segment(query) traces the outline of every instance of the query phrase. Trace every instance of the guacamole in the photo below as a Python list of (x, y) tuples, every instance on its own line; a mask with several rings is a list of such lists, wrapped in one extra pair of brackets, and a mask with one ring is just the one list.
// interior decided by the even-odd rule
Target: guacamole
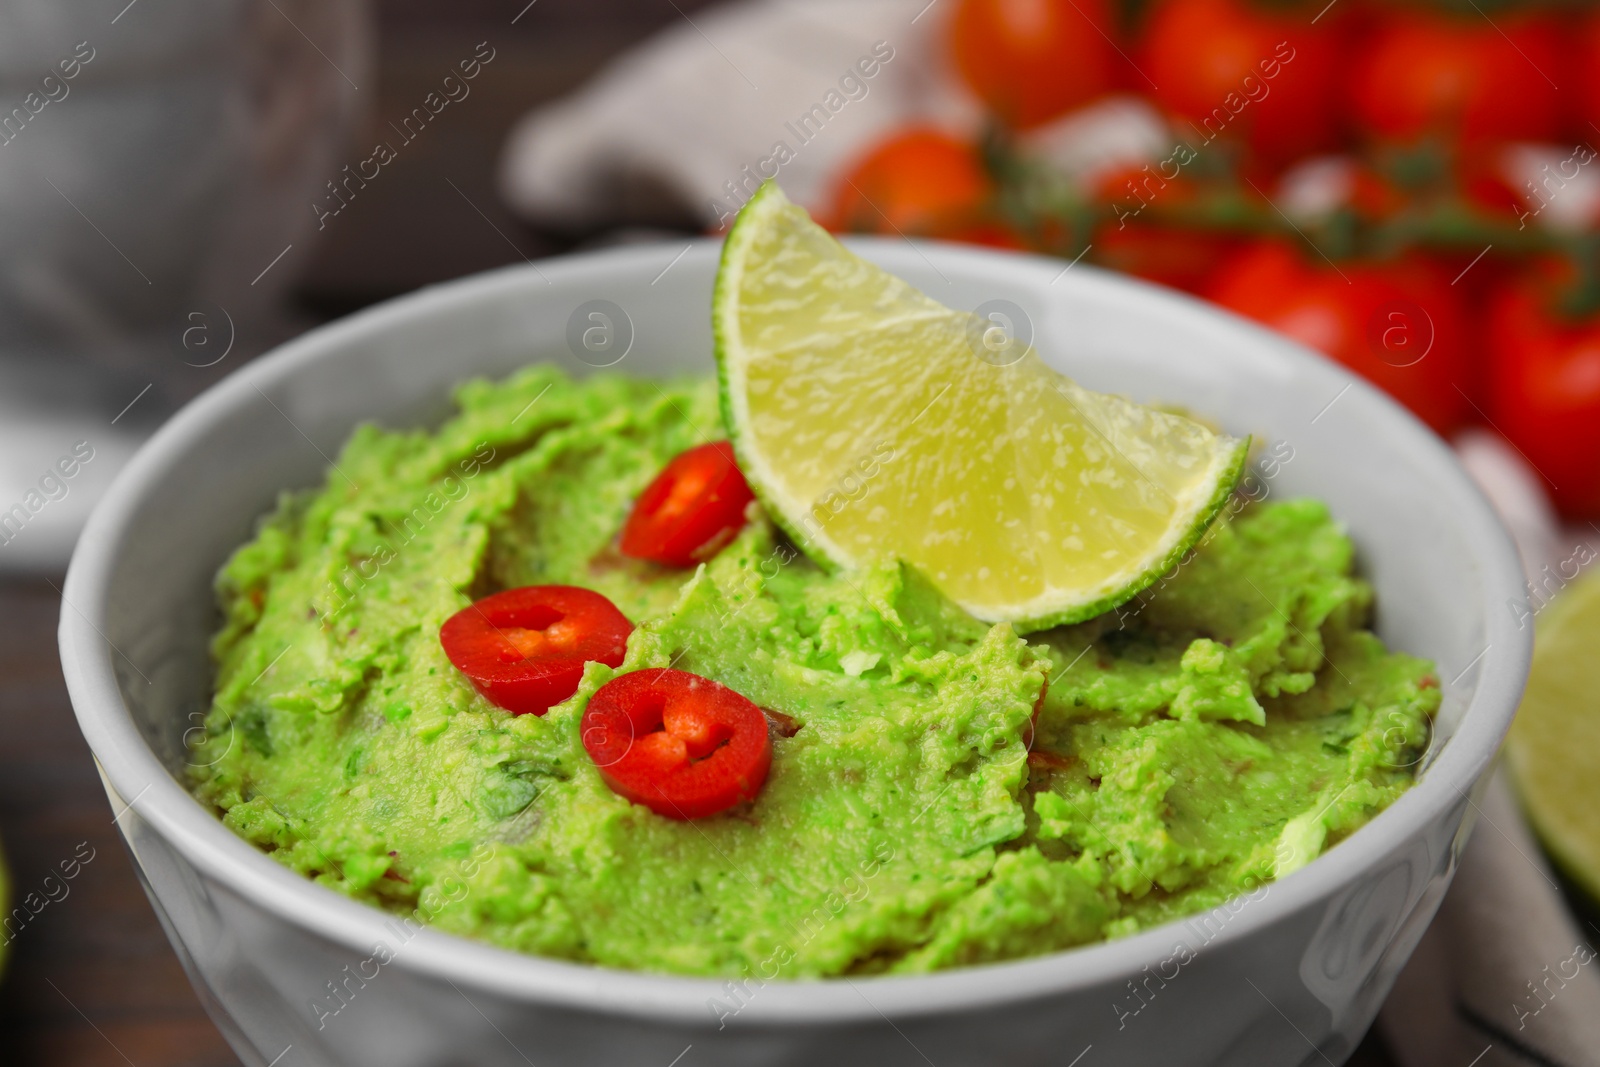
[[(1440, 694), (1430, 663), (1389, 651), (1366, 628), (1372, 589), (1352, 573), (1352, 546), (1322, 503), (1303, 499), (1230, 508), (1193, 554), (1134, 601), (1084, 624), (1026, 635), (974, 621), (902, 564), (827, 574), (758, 515), (705, 565), (677, 570), (620, 556), (613, 545), (633, 499), (676, 453), (722, 435), (713, 384), (596, 376), (578, 383), (536, 366), (504, 382), (472, 382), (458, 389), (459, 413), (434, 432), (358, 428), (319, 490), (288, 494), (220, 571), (215, 701), (193, 755), (195, 790), (234, 830), (291, 868), (344, 893), (450, 931), (521, 951), (624, 968), (763, 979), (927, 970), (1028, 955), (1122, 935), (1224, 902), (1304, 864), (1382, 810), (1410, 785)], [(669, 665), (728, 685), (773, 715), (771, 774), (754, 802), (693, 822), (666, 819), (611, 792), (579, 739), (587, 699), (616, 673)], [(513, 716), (485, 701), (443, 654), (439, 626), (468, 603), (505, 588), (554, 583), (585, 586), (607, 596), (636, 624), (620, 669), (589, 663), (577, 694), (544, 715)]]

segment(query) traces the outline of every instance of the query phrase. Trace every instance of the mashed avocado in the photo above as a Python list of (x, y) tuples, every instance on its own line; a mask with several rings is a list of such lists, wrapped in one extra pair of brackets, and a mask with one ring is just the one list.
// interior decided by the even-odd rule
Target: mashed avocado
[[(712, 385), (595, 377), (578, 384), (538, 366), (502, 383), (472, 382), (458, 390), (460, 413), (434, 433), (357, 429), (320, 491), (287, 494), (219, 574), (216, 701), (194, 755), (196, 791), (241, 835), (321, 884), (448, 930), (518, 950), (633, 969), (762, 978), (915, 971), (1034, 954), (1123, 934), (1220, 903), (1303, 864), (1372, 817), (1408, 787), (1440, 694), (1429, 663), (1387, 651), (1365, 626), (1372, 590), (1352, 573), (1352, 546), (1319, 502), (1255, 504), (1220, 522), (1184, 564), (1123, 608), (1081, 625), (1024, 636), (966, 617), (903, 566), (827, 575), (758, 518), (704, 567), (678, 571), (621, 558), (611, 546), (633, 498), (675, 453), (722, 434)], [(718, 680), (776, 714), (772, 773), (754, 804), (697, 822), (671, 822), (612, 793), (586, 754), (577, 729), (587, 698), (616, 671), (591, 662), (577, 696), (542, 716), (514, 717), (484, 701), (443, 655), (439, 625), (469, 602), (502, 588), (549, 583), (581, 584), (606, 594), (637, 624), (622, 671), (670, 665)]]

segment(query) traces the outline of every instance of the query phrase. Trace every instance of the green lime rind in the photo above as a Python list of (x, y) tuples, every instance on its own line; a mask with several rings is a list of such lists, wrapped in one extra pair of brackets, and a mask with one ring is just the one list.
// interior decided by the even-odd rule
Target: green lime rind
[[(744, 469), (752, 469), (752, 456), (740, 422), (735, 418), (730, 378), (728, 332), (730, 328), (726, 312), (733, 306), (729, 294), (742, 270), (737, 268), (756, 228), (755, 221), (776, 195), (782, 200), (775, 182), (768, 181), (763, 183), (739, 212), (724, 241), (713, 289), (712, 306), (713, 346), (717, 371), (719, 404), (724, 425), (737, 458)], [(749, 486), (769, 518), (810, 558), (825, 570), (831, 572), (851, 567), (851, 561), (833, 558), (821, 549), (822, 545), (805, 536), (784, 512), (766, 486), (758, 480), (750, 480)]]
[(1083, 622), (1119, 607), (1177, 568), (1186, 555), (1198, 545), (1213, 525), (1239, 484), (1247, 466), (1252, 438), (1248, 436), (1241, 440), (1229, 455), (1225, 470), (1212, 497), (1197, 515), (1197, 519), (1187, 532), (1162, 559), (1160, 563), (1148, 569), (1127, 585), (1117, 591), (1081, 605), (1070, 605), (1058, 611), (1031, 618), (1012, 621), (1013, 628), (1020, 634)]
[[(713, 292), (712, 329), (722, 418), (735, 452), (746, 474), (761, 469), (736, 413), (732, 334), (736, 331), (737, 302), (734, 295), (742, 281), (747, 251), (769, 215), (789, 205), (775, 182), (765, 182), (740, 211), (724, 242)], [(1115, 590), (1075, 603), (1063, 603), (1042, 614), (1004, 618), (1021, 634), (1079, 622), (1101, 615), (1127, 602), (1171, 571), (1201, 541), (1229, 500), (1245, 470), (1251, 441), (1248, 437), (1238, 442), (1222, 459), (1211, 498), (1194, 515), (1158, 561)], [(805, 536), (797, 522), (790, 517), (777, 494), (758, 477), (750, 477), (750, 488), (769, 516), (809, 558), (829, 572), (852, 569), (856, 561), (829, 554), (827, 540)]]

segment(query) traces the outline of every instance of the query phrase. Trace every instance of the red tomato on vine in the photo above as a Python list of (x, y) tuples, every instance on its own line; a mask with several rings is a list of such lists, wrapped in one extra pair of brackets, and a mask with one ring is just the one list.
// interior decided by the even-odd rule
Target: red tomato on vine
[(1470, 414), (1471, 368), (1466, 349), (1465, 309), (1461, 296), (1441, 271), (1415, 256), (1384, 262), (1350, 262), (1334, 265), (1278, 241), (1264, 241), (1247, 249), (1222, 269), (1210, 293), (1212, 300), (1327, 354), (1392, 395), (1441, 435), (1458, 427)]
[(1568, 54), (1569, 66), (1561, 84), (1576, 89), (1576, 99), (1569, 98), (1571, 124), (1578, 132), (1578, 136), (1588, 140), (1594, 129), (1588, 123), (1600, 124), (1600, 11), (1595, 11), (1582, 20), (1572, 31), (1571, 44)]
[(1139, 69), (1152, 85), (1151, 94), (1181, 121), (1178, 135), (1205, 143), (1220, 138), (1245, 141), (1260, 160), (1277, 163), (1331, 146), (1336, 141), (1338, 73), (1345, 60), (1338, 12), (1312, 24), (1313, 10), (1269, 6), (1254, 0), (1160, 0), (1148, 14), (1136, 57)]
[(900, 132), (875, 147), (836, 182), (830, 225), (837, 229), (893, 235), (943, 235), (972, 225), (993, 192), (992, 181), (975, 146), (938, 129), (913, 128)]
[(1431, 134), (1472, 142), (1490, 139), (1547, 140), (1559, 133), (1563, 101), (1554, 79), (1563, 73), (1561, 32), (1555, 22), (1538, 14), (1498, 13), (1492, 22), (1482, 15), (1403, 10), (1385, 15), (1364, 42), (1351, 69), (1350, 96), (1356, 117), (1369, 135), (1408, 142)]
[(1239, 244), (1239, 239), (1231, 235), (1158, 223), (1129, 222), (1125, 227), (1113, 221), (1105, 224), (1094, 238), (1092, 256), (1098, 264), (1161, 284), (1195, 293), (1203, 293), (1212, 285), (1217, 271)]
[(952, 55), (962, 79), (996, 117), (1017, 129), (1038, 125), (1096, 97), (1112, 88), (1116, 25), (1107, 0), (963, 0), (956, 9), (950, 27)]
[(1501, 289), (1492, 300), (1488, 321), (1490, 418), (1543, 477), (1558, 509), (1573, 518), (1600, 518), (1600, 311), (1571, 317), (1556, 305), (1562, 286), (1553, 283), (1561, 272), (1541, 269)]

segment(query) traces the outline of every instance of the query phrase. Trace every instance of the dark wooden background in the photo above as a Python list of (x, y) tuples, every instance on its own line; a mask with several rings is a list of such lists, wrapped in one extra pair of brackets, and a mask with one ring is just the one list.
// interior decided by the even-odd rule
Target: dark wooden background
[[(84, 843), (95, 853), (60, 901), (49, 904), (16, 938), (0, 991), (0, 1064), (88, 1067), (231, 1067), (238, 1062), (198, 1003), (140, 888), (67, 699), (55, 648), (60, 575), (28, 580), (0, 579), (0, 830), (18, 894), (34, 890)], [(528, 107), (569, 90), (625, 46), (703, 6), (705, 0), (537, 0), (514, 26), (509, 23), (528, 0), (379, 0), (377, 94), (371, 122), (405, 111), (480, 40), (490, 39), (500, 54), (475, 84), (471, 103), (393, 162), (332, 227), (296, 294), (299, 307), (314, 318), (328, 318), (435, 281), (566, 249), (579, 237), (538, 233), (520, 225), (495, 199), (493, 168), (504, 132)], [(1371, 1037), (1352, 1062), (1379, 1067), (1389, 1060)], [(448, 187), (447, 176), (490, 216), (491, 226)]]

